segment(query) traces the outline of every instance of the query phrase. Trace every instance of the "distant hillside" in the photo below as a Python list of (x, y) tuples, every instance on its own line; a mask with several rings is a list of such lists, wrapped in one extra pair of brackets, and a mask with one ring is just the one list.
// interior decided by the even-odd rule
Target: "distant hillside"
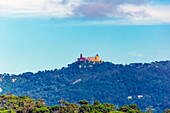
[(170, 61), (164, 61), (148, 63), (134, 63), (127, 65), (118, 64), (114, 64), (110, 62), (102, 62), (104, 63), (96, 62), (87, 62), (81, 61), (69, 64), (67, 68), (63, 67), (62, 69), (56, 70), (58, 69), (47, 71), (40, 71), (36, 73), (27, 72), (19, 75), (0, 74), (0, 88), (3, 90), (0, 94), (4, 94), (6, 92), (10, 92), (15, 95), (27, 95), (33, 98), (40, 98), (45, 99), (47, 105), (54, 105), (58, 103), (58, 101), (62, 99), (69, 102), (76, 102), (83, 99), (87, 100), (92, 103), (94, 100), (98, 100), (103, 103), (105, 102), (114, 104), (120, 106), (127, 104), (136, 104), (144, 110), (149, 106), (152, 106), (157, 112), (161, 112), (165, 109), (167, 109), (170, 105)]

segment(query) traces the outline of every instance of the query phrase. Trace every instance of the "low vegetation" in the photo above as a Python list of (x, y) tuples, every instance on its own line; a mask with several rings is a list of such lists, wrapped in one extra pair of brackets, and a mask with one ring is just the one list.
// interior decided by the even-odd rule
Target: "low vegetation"
[[(0, 109), (0, 113), (153, 113), (153, 111), (149, 108), (146, 112), (142, 112), (140, 108), (138, 108), (136, 104), (120, 106), (122, 107), (118, 108), (117, 108), (113, 105), (115, 104), (107, 103), (102, 104), (98, 101), (94, 101), (92, 105), (87, 101), (85, 100), (81, 100), (77, 102), (79, 103), (69, 103), (63, 100), (59, 101), (59, 105), (50, 106), (46, 105), (45, 106), (45, 101), (42, 99), (36, 99), (38, 100), (33, 99), (28, 96), (17, 96), (10, 94), (12, 93), (8, 93), (4, 95), (0, 95), (0, 102), (1, 106)], [(168, 109), (167, 110), (166, 108), (165, 113), (170, 113)]]

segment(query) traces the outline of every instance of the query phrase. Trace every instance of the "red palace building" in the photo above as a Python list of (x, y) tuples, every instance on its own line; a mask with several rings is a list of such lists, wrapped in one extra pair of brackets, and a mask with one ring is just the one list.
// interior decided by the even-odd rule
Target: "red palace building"
[(77, 58), (77, 61), (86, 61), (99, 62), (103, 62), (102, 58), (100, 61), (99, 56), (97, 53), (95, 57), (88, 57), (86, 58), (82, 56), (84, 55), (80, 54), (80, 58)]
[(83, 58), (82, 54), (80, 54), (80, 58), (76, 59), (79, 61), (86, 61), (86, 58), (85, 57)]

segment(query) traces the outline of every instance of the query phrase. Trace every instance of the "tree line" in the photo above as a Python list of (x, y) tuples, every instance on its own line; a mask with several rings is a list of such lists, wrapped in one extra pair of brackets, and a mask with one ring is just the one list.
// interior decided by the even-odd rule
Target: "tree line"
[[(44, 99), (36, 99), (36, 100), (28, 96), (16, 96), (10, 93), (7, 93), (3, 95), (0, 95), (0, 113), (153, 113), (152, 109), (150, 108), (148, 108), (147, 112), (142, 112), (140, 108), (138, 108), (136, 104), (128, 105), (121, 106), (120, 108), (115, 108), (117, 107), (113, 104), (109, 103), (103, 103), (103, 104), (98, 101), (93, 101), (95, 102), (91, 105), (88, 101), (84, 100), (77, 101), (79, 102), (77, 103), (69, 103), (63, 100), (59, 101), (59, 104), (57, 105), (51, 106), (45, 105), (45, 103)], [(170, 109), (166, 109), (165, 111), (164, 109), (164, 113), (170, 113)]]

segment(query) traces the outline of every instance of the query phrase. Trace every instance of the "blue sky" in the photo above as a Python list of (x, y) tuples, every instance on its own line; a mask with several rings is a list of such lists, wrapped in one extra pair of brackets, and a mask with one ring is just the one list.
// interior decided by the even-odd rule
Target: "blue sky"
[(118, 0), (96, 0), (92, 1), (86, 0), (40, 0), (15, 0), (12, 2), (9, 0), (0, 0), (0, 69), (0, 73), (18, 74), (26, 71), (36, 72), (40, 70), (45, 70), (63, 67), (70, 63), (75, 62), (81, 52), (85, 56), (94, 56), (97, 54), (105, 61), (110, 61), (114, 63), (122, 63), (124, 64), (134, 62), (148, 62), (164, 60), (170, 60), (170, 13), (170, 4), (169, 0), (160, 1), (158, 0)]

